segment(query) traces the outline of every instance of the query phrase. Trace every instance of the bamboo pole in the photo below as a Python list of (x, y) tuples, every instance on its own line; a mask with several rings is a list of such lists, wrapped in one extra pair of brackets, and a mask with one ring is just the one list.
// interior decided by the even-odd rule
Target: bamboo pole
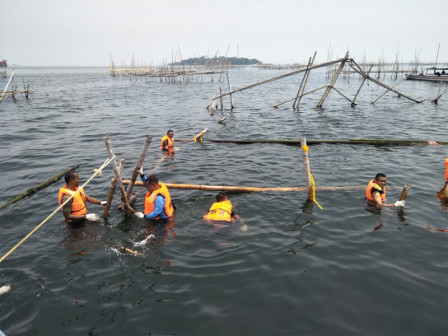
[[(168, 189), (196, 190), (218, 191), (239, 192), (267, 192), (271, 191), (280, 192), (308, 192), (310, 188), (304, 187), (253, 187), (231, 186), (200, 185), (196, 184), (184, 184), (164, 183)], [(316, 187), (316, 191), (328, 191), (351, 190), (365, 190), (366, 186), (327, 186), (325, 187)], [(140, 181), (136, 181), (135, 184), (136, 187), (144, 187), (144, 183)], [(130, 183), (130, 180), (122, 180), (123, 185)], [(392, 190), (397, 188), (389, 186), (388, 189)]]
[(152, 138), (150, 135), (146, 135), (146, 137), (145, 142), (143, 147), (138, 161), (132, 175), (131, 180), (134, 182), (128, 185), (127, 184), (126, 192), (128, 199), (135, 181), (136, 180), (139, 173), (138, 172), (142, 166), (146, 156), (149, 147), (152, 140)]
[(25, 192), (11, 199), (5, 203), (1, 205), (0, 204), (0, 209), (8, 205), (16, 202), (28, 196), (31, 196), (38, 191), (43, 189), (56, 182), (63, 176), (70, 171), (74, 170), (80, 166), (78, 165), (77, 165), (63, 171), (56, 175), (37, 185), (29, 189)]
[(308, 153), (308, 148), (306, 140), (306, 137), (301, 137), (300, 141), (303, 152), (302, 156), (303, 158), (304, 167), (306, 183), (308, 194), (307, 196), (309, 200), (313, 200), (313, 196), (311, 175), (310, 168)]
[(335, 73), (334, 73), (332, 78), (320, 100), (317, 105), (317, 107), (322, 107), (323, 104), (331, 89), (333, 88), (334, 84), (336, 81), (346, 62), (349, 58), (349, 53), (347, 50), (345, 57), (341, 61), (338, 68)]
[[(387, 146), (405, 146), (424, 145), (428, 145), (428, 141), (424, 140), (402, 140), (380, 139), (360, 139), (338, 140), (327, 140), (324, 139), (320, 140), (307, 140), (307, 145), (332, 144), (362, 145)], [(239, 140), (234, 140), (226, 139), (228, 140), (212, 139), (204, 139), (203, 142), (224, 143), (244, 144), (267, 143), (275, 144), (294, 145), (300, 145), (300, 140), (285, 140), (263, 139)], [(175, 142), (194, 142), (194, 140), (190, 139), (175, 139)], [(444, 141), (435, 141), (440, 145), (448, 145), (448, 142)]]
[[(104, 209), (102, 217), (103, 219), (107, 219), (106, 218), (110, 209), (113, 197), (115, 192), (116, 186), (116, 180), (115, 175), (112, 179), (111, 183), (111, 187), (108, 195), (107, 202)], [(124, 167), (125, 161), (126, 161), (125, 158), (121, 158), (120, 165), (119, 163), (119, 167), (120, 175)]]
[(396, 90), (377, 80), (371, 77), (364, 73), (357, 63), (353, 60), (350, 63), (350, 65), (355, 72), (356, 72), (362, 76), (376, 84), (396, 93), (408, 99), (417, 103), (421, 103), (426, 99), (420, 100), (420, 101), (410, 97)]
[[(359, 93), (367, 78), (365, 77), (364, 76), (361, 84), (356, 94), (355, 95), (354, 99), (353, 97), (353, 102), (351, 106), (353, 107), (357, 97)], [(367, 73), (367, 76), (369, 76), (371, 70), (373, 66), (374, 65), (371, 65)]]
[(310, 66), (307, 70), (307, 68), (300, 69), (274, 77), (258, 82), (251, 84), (241, 88), (224, 93), (214, 97), (213, 99), (216, 99), (242, 91), (261, 85), (277, 80), (281, 79), (297, 74), (307, 71), (308, 69), (311, 70), (330, 65), (340, 63), (343, 59), (333, 61), (324, 63), (313, 66)]
[[(372, 102), (370, 103), (373, 104), (381, 98), (388, 92), (391, 90), (389, 89), (387, 90), (376, 99)], [(393, 88), (395, 87), (404, 80), (406, 79), (406, 76), (404, 77), (399, 81), (390, 88)]]
[(411, 186), (411, 184), (405, 184), (405, 186), (403, 188), (399, 198), (399, 201), (404, 200), (406, 199), (408, 192)]
[[(117, 184), (119, 188), (123, 203), (125, 204), (126, 208), (133, 212), (135, 212), (135, 210), (130, 206), (126, 192), (123, 186), (120, 171), (115, 158), (113, 160), (113, 169)], [(107, 150), (110, 158), (115, 157), (115, 155), (112, 148), (111, 142), (109, 138), (106, 138), (105, 141)]]
[[(230, 92), (232, 92), (229, 76), (227, 70), (226, 73), (228, 85), (229, 93), (231, 108), (232, 109), (234, 108), (233, 103), (232, 93)], [(222, 96), (222, 94), (219, 95)]]
[(294, 107), (298, 109), (302, 98), (303, 97), (303, 93), (309, 77), (310, 72), (309, 68), (314, 62), (317, 52), (315, 52), (312, 59), (310, 59), (307, 66), (307, 70), (305, 73), (301, 83), (295, 100), (293, 104), (293, 109)]
[(14, 73), (15, 70), (13, 70), (11, 74), (10, 79), (9, 79), (5, 88), (3, 92), (1, 97), (0, 98), (0, 102), (1, 102), (9, 85), (12, 79), (13, 79)]

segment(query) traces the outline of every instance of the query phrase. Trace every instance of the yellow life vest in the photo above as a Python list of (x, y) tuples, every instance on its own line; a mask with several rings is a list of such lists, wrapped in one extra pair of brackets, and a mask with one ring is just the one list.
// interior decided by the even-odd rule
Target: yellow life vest
[[(164, 196), (165, 200), (164, 209), (166, 214), (168, 217), (172, 217), (174, 212), (174, 208), (172, 204), (169, 192), (165, 184), (160, 182), (159, 183), (159, 189), (156, 190), (150, 194), (148, 190), (145, 196), (144, 209), (144, 213), (147, 214), (154, 212), (155, 200), (158, 195)], [(157, 219), (160, 217), (157, 217), (153, 219)]]
[[(85, 196), (83, 188), (80, 188), (80, 190), (72, 199), (72, 205), (71, 214), (76, 215), (83, 215), (87, 213), (87, 209), (85, 199), (86, 201), (86, 196)], [(63, 204), (62, 203), (62, 197), (67, 194), (70, 198), (76, 191), (78, 191), (79, 187), (74, 191), (67, 188), (67, 185), (63, 186), (65, 187), (60, 188), (58, 198), (59, 205)]]
[(174, 141), (174, 138), (170, 138), (166, 135), (161, 139), (161, 143), (160, 147), (163, 151), (164, 149), (164, 144), (163, 146), (164, 141), (168, 141), (167, 147), (168, 145), (168, 150), (172, 150)]
[(368, 185), (366, 189), (365, 196), (368, 201), (374, 202), (373, 196), (372, 195), (372, 191), (376, 190), (377, 191), (380, 193), (380, 196), (383, 201), (387, 200), (386, 199), (386, 187), (382, 188), (377, 184), (373, 182), (375, 181), (373, 180), (371, 180)]
[(204, 215), (204, 219), (220, 221), (234, 221), (233, 217), (231, 216), (232, 212), (232, 205), (229, 199), (224, 201), (218, 202), (213, 203), (209, 210), (208, 214)]

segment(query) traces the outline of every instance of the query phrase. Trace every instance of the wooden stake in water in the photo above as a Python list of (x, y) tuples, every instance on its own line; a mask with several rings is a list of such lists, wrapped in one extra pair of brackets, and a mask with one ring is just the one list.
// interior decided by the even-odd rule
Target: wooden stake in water
[(411, 184), (405, 184), (405, 186), (404, 186), (399, 198), (399, 201), (405, 200), (407, 196), (409, 190), (411, 186)]

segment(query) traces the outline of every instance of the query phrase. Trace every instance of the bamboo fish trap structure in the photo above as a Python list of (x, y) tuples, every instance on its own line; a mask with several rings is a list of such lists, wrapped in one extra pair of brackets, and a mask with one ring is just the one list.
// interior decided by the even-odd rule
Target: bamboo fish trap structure
[[(275, 108), (292, 101), (292, 107), (298, 109), (302, 98), (307, 95), (323, 89), (323, 93), (316, 106), (321, 109), (331, 90), (333, 90), (350, 102), (352, 106), (356, 105), (356, 99), (365, 81), (368, 80), (379, 86), (383, 87), (389, 91), (393, 92), (400, 96), (417, 103), (421, 103), (426, 99), (416, 99), (399, 91), (393, 87), (391, 87), (372, 77), (367, 73), (349, 56), (348, 51), (343, 58), (319, 64), (314, 64), (316, 53), (310, 58), (307, 66), (303, 68), (270, 78), (236, 89), (232, 90), (228, 79), (228, 92), (218, 94), (213, 96), (205, 108), (209, 109), (213, 109), (217, 99), (221, 99), (221, 109), (222, 107), (222, 97), (229, 96), (231, 110), (233, 107), (233, 95), (236, 93), (291, 76), (304, 73), (303, 77), (296, 95), (274, 105)], [(336, 82), (345, 66), (349, 66), (356, 73), (360, 75), (364, 79), (361, 84), (356, 94), (353, 98), (349, 97), (336, 87)], [(305, 91), (306, 85), (311, 71), (328, 66), (337, 66), (328, 84), (321, 87)]]

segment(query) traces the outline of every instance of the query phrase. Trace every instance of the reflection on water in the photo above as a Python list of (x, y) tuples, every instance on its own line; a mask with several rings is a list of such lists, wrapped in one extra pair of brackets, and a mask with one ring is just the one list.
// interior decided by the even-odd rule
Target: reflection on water
[[(321, 191), (315, 195), (322, 209), (298, 192), (232, 193), (231, 200), (248, 229), (237, 223), (217, 227), (203, 221), (216, 193), (199, 190), (169, 190), (177, 207), (175, 221), (166, 223), (145, 222), (118, 210), (119, 196), (116, 192), (107, 220), (67, 229), (59, 212), (1, 264), (0, 287), (9, 284), (11, 289), (0, 297), (0, 329), (7, 334), (72, 335), (166, 334), (243, 335), (287, 334), (342, 335), (348, 334), (397, 335), (445, 334), (446, 330), (446, 282), (446, 239), (447, 217), (447, 198), (439, 190), (447, 146), (376, 146), (323, 144), (310, 147), (309, 158), (316, 186), (364, 186), (377, 171), (385, 171), (390, 186), (399, 189), (406, 183), (413, 183), (403, 209), (386, 208), (373, 213), (366, 210), (363, 190)], [(144, 164), (146, 173), (153, 169), (161, 181), (172, 183), (266, 187), (305, 186), (301, 147), (275, 144), (245, 145), (189, 142), (179, 143), (174, 157), (161, 155), (158, 142), (168, 129), (173, 129), (177, 139), (190, 139), (207, 127), (206, 139), (329, 139), (379, 138), (448, 141), (444, 124), (448, 111), (441, 101), (437, 107), (429, 103), (415, 104), (388, 94), (374, 104), (370, 104), (384, 89), (365, 84), (354, 108), (338, 95), (330, 93), (322, 110), (315, 107), (321, 93), (314, 93), (302, 98), (300, 111), (285, 106), (274, 111), (271, 106), (295, 94), (300, 78), (291, 77), (234, 95), (234, 110), (226, 108), (211, 115), (204, 107), (224, 83), (195, 82), (179, 85), (109, 77), (107, 69), (22, 69), (35, 93), (30, 99), (3, 100), (0, 106), (1, 177), (0, 204), (76, 163), (81, 176), (89, 176), (107, 157), (103, 138), (110, 137), (117, 157), (126, 158), (123, 176), (131, 176), (147, 133), (154, 137)], [(60, 181), (29, 198), (1, 210), (2, 255), (55, 208)], [(251, 69), (230, 70), (233, 86), (240, 87), (282, 73)], [(88, 185), (89, 192), (99, 199), (107, 199), (113, 170), (108, 168)], [(438, 89), (438, 84), (403, 82), (400, 90), (416, 97), (431, 97)], [(348, 95), (358, 90), (361, 79), (341, 77), (337, 86)], [(309, 78), (310, 88), (326, 84), (324, 71)], [(388, 121), (379, 128), (372, 126), (371, 118)], [(143, 206), (141, 197), (134, 205), (140, 212)], [(391, 189), (391, 198), (400, 194)]]

